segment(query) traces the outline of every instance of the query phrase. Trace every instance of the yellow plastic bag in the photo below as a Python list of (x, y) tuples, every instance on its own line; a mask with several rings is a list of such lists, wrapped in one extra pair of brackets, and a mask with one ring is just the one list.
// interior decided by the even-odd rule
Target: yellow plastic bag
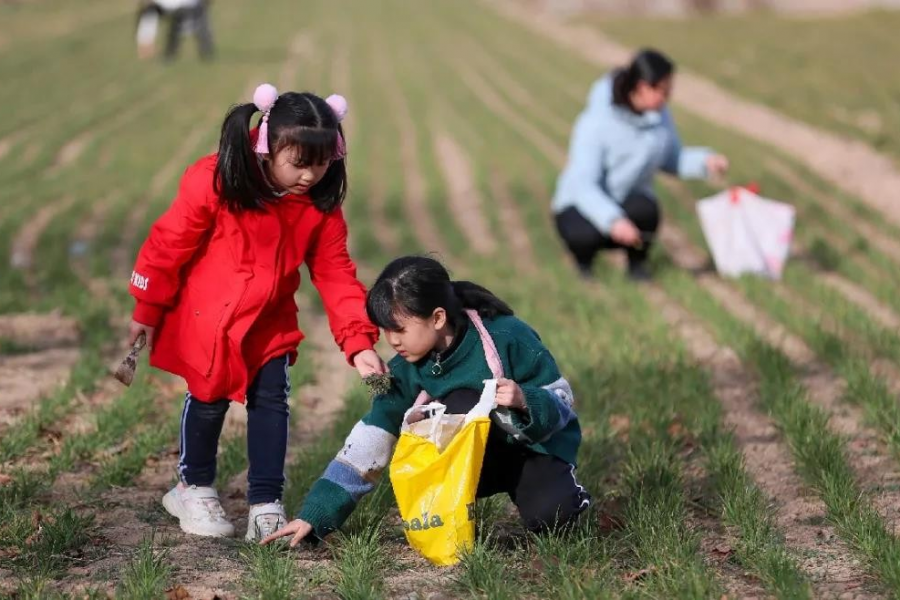
[[(411, 546), (432, 562), (439, 565), (453, 565), (459, 561), (459, 554), (472, 546), (475, 534), (475, 501), (490, 425), (489, 413), (494, 408), (497, 380), (487, 380), (478, 404), (466, 415), (444, 415), (445, 406), (437, 402), (411, 408), (405, 417), (390, 466), (390, 478), (397, 501), (407, 539)], [(431, 417), (411, 424), (408, 417), (415, 411), (433, 413)]]

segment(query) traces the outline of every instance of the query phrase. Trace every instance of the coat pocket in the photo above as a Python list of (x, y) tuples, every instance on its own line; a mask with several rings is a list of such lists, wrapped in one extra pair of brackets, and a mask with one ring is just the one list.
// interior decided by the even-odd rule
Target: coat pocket
[(188, 284), (189, 295), (184, 299), (187, 304), (184, 319), (184, 327), (180, 333), (183, 337), (178, 346), (182, 360), (195, 370), (207, 377), (211, 375), (218, 355), (222, 350), (229, 320), (234, 310), (234, 301), (226, 296), (201, 292)]

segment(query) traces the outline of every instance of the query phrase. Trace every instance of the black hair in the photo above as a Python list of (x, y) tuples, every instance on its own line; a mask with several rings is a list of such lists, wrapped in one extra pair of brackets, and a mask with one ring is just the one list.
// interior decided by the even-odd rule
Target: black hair
[(390, 331), (399, 329), (397, 316), (411, 316), (428, 319), (438, 307), (446, 309), (451, 326), (455, 327), (465, 319), (465, 309), (475, 309), (482, 318), (493, 318), (499, 315), (512, 315), (514, 310), (484, 287), (468, 281), (451, 281), (449, 273), (439, 261), (426, 256), (405, 256), (394, 260), (386, 266), (368, 293), (366, 307), (369, 319), (377, 326)]
[[(258, 109), (253, 103), (232, 106), (223, 122), (214, 179), (216, 192), (225, 206), (233, 212), (250, 209), (257, 209), (276, 198), (278, 190), (272, 188), (260, 166), (250, 134), (250, 121)], [(271, 109), (268, 119), (268, 145), (271, 157), (286, 147), (296, 147), (304, 165), (321, 165), (332, 159), (339, 135), (345, 135), (332, 108), (320, 97), (311, 93), (287, 92), (279, 96)], [(329, 212), (339, 207), (345, 198), (347, 189), (346, 159), (332, 160), (323, 178), (308, 191), (314, 205), (323, 212)]]
[(164, 13), (160, 6), (153, 2), (143, 1), (139, 3), (139, 7), (137, 15), (136, 25), (139, 26), (142, 18), (146, 15), (154, 13), (159, 17)]
[(636, 88), (639, 82), (644, 82), (655, 88), (661, 82), (670, 77), (675, 71), (675, 66), (671, 59), (661, 52), (653, 49), (641, 49), (634, 57), (629, 65), (615, 73), (613, 81), (613, 103), (620, 106), (630, 106), (630, 95)]

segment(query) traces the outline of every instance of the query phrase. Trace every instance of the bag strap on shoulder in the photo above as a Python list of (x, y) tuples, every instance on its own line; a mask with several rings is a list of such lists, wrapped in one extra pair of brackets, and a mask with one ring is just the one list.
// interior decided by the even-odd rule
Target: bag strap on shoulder
[(501, 358), (494, 342), (477, 311), (472, 309), (467, 309), (466, 312), (478, 332), (483, 348), (487, 363), (495, 379), (502, 379), (504, 372)]

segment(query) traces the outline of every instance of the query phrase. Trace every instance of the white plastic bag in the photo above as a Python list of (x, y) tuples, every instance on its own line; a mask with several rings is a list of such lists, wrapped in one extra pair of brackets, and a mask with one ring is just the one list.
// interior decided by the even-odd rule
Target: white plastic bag
[[(437, 401), (411, 407), (405, 415), (401, 431), (408, 431), (435, 444), (439, 451), (443, 450), (449, 443), (457, 432), (474, 419), (482, 417), (487, 417), (496, 406), (495, 400), (497, 384), (497, 379), (484, 380), (484, 387), (479, 402), (466, 414), (446, 414), (446, 406)], [(417, 412), (425, 419), (419, 420), (412, 416)]]
[(790, 251), (795, 221), (795, 211), (792, 205), (764, 198), (745, 188), (735, 187), (697, 202), (697, 210), (703, 232), (712, 255), (717, 271), (724, 276), (736, 277), (746, 273), (756, 274), (775, 280), (780, 279)]

